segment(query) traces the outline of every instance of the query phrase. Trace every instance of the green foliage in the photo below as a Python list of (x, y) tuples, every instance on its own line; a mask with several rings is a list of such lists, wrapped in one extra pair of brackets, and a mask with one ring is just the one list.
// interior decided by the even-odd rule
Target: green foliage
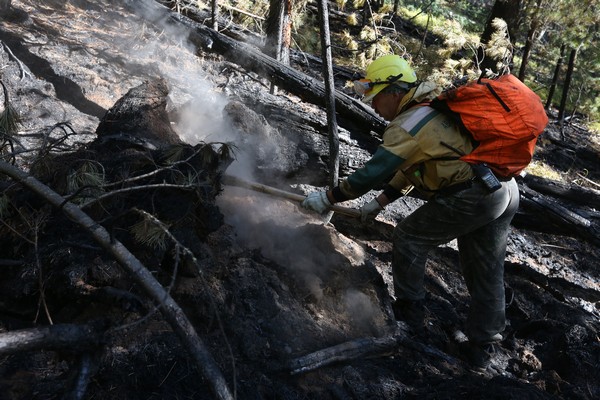
[(293, 27), (293, 47), (301, 51), (314, 54), (320, 54), (320, 41), (318, 20), (315, 16), (304, 13), (304, 14), (295, 16)]
[[(443, 45), (426, 46), (420, 38), (405, 37), (389, 23), (394, 0), (388, 0), (361, 29), (357, 26), (362, 23), (362, 11), (365, 0), (336, 0), (332, 7), (351, 14), (347, 21), (348, 29), (332, 30), (333, 55), (335, 63), (363, 70), (373, 58), (389, 53), (401, 54), (409, 59), (421, 79), (431, 79), (442, 84), (448, 84), (460, 76), (476, 77), (478, 72), (473, 60), (480, 43), (479, 38), (494, 1), (490, 0), (401, 0), (398, 15), (403, 19), (411, 21), (421, 28), (421, 32), (436, 35), (444, 40)], [(535, 28), (534, 46), (528, 62), (526, 82), (538, 92), (545, 102), (561, 45), (565, 43), (570, 48), (580, 48), (575, 72), (567, 101), (567, 110), (576, 109), (589, 115), (592, 120), (600, 120), (600, 81), (600, 49), (599, 42), (600, 0), (524, 0), (520, 11), (521, 23), (517, 32), (513, 32), (514, 49), (507, 43), (504, 29), (499, 21), (497, 33), (492, 39), (494, 45), (486, 47), (486, 57), (493, 57), (504, 64), (513, 56), (512, 72), (517, 73), (522, 57), (521, 50), (524, 46), (528, 32)], [(293, 45), (296, 49), (318, 55), (320, 51), (319, 25), (317, 16), (306, 11), (306, 0), (294, 1), (293, 26)], [(235, 22), (260, 32), (269, 8), (269, 0), (220, 0), (222, 13), (228, 12)], [(210, 0), (176, 0), (179, 7), (194, 5), (204, 8), (210, 7)], [(565, 60), (554, 95), (554, 104), (559, 102), (567, 64)], [(261, 18), (245, 15), (235, 9), (247, 11)]]
[(2, 194), (0, 197), (0, 218), (4, 219), (8, 215), (8, 211), (10, 204), (10, 200), (6, 194)]
[(4, 154), (8, 150), (12, 150), (13, 144), (16, 140), (15, 136), (17, 133), (21, 120), (19, 114), (13, 107), (11, 103), (8, 91), (4, 84), (0, 79), (0, 85), (3, 90), (3, 110), (0, 114), (0, 154)]
[(12, 106), (10, 103), (5, 103), (5, 108), (0, 114), (0, 134), (2, 135), (13, 136), (18, 132), (18, 128), (21, 121), (20, 117), (18, 113)]
[[(99, 162), (84, 160), (78, 169), (70, 171), (67, 176), (67, 192), (72, 194), (77, 192), (81, 189), (90, 189), (86, 192), (88, 196), (92, 196), (101, 192), (101, 188), (105, 183), (105, 176), (103, 168)], [(76, 202), (85, 200), (85, 196), (81, 194), (74, 201)]]
[(143, 216), (141, 220), (131, 226), (130, 231), (137, 242), (143, 245), (156, 249), (164, 251), (166, 249), (168, 236), (163, 228), (145, 216)]

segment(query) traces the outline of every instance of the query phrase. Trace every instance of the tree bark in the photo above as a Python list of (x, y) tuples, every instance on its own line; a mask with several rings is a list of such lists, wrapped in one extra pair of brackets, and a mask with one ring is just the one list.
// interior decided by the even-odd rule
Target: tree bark
[(526, 41), (523, 52), (522, 59), (518, 75), (519, 80), (524, 81), (528, 62), (533, 46), (534, 37), (537, 31), (536, 25), (532, 23), (532, 24), (528, 32)]
[(528, 187), (538, 192), (577, 204), (584, 206), (588, 206), (600, 210), (600, 191), (594, 189), (581, 187), (574, 185), (569, 185), (528, 174), (522, 180)]
[(527, 35), (522, 57), (522, 61), (520, 67), (518, 77), (520, 80), (524, 82), (527, 67), (529, 58), (534, 45), (535, 36), (540, 26), (540, 20), (539, 18), (541, 10), (541, 4), (542, 0), (537, 0), (535, 6), (536, 7), (531, 18), (529, 29)]
[(3, 11), (9, 10), (11, 8), (11, 4), (12, 0), (0, 0), (0, 12)]
[(331, 49), (328, 7), (327, 0), (319, 0), (318, 4), (319, 9), (321, 36), (321, 47), (323, 63), (323, 73), (326, 91), (326, 104), (329, 139), (329, 148), (330, 186), (332, 188), (337, 186), (339, 177), (339, 138), (337, 122), (335, 111), (335, 89), (333, 77)]
[[(270, 0), (269, 14), (266, 23), (266, 33), (265, 54), (269, 55), (285, 65), (289, 65), (289, 59), (290, 53), (289, 48), (291, 41), (291, 5), (289, 0), (284, 1), (276, 0)], [(270, 90), (271, 94), (276, 94), (277, 88), (273, 83)]]
[(399, 14), (398, 13), (399, 6), (400, 0), (394, 0), (393, 13), (395, 15)]
[(219, 9), (218, 0), (212, 0), (211, 3), (211, 19), (212, 29), (217, 30), (218, 30), (218, 23)]
[(560, 72), (562, 65), (564, 57), (564, 53), (566, 48), (566, 44), (562, 44), (560, 50), (560, 55), (557, 61), (554, 73), (549, 91), (547, 100), (545, 106), (546, 110), (550, 109), (552, 105), (552, 101)]
[(266, 40), (264, 53), (287, 65), (281, 58), (283, 42), (283, 27), (286, 2), (278, 0), (271, 0), (270, 2), (269, 13), (266, 22)]
[[(557, 230), (564, 234), (572, 236), (580, 237), (595, 245), (600, 245), (600, 233), (597, 227), (593, 226), (591, 221), (568, 209), (554, 200), (547, 197), (531, 189), (525, 185), (520, 185), (520, 191), (522, 195), (523, 205), (527, 206), (535, 213), (536, 211), (540, 213), (541, 225), (539, 224), (538, 218), (528, 218), (529, 222), (533, 224), (532, 226), (522, 225), (518, 227), (522, 228), (541, 231), (545, 232), (549, 224), (557, 227), (557, 229), (553, 229), (551, 233), (556, 233)], [(543, 227), (543, 229), (536, 229), (537, 225)], [(520, 222), (517, 219), (516, 223)]]
[(182, 342), (186, 344), (200, 371), (202, 371), (217, 398), (229, 400), (233, 398), (225, 380), (212, 356), (196, 332), (193, 326), (183, 311), (152, 274), (122, 243), (114, 239), (107, 230), (91, 218), (78, 207), (71, 203), (50, 188), (14, 166), (0, 160), (0, 173), (9, 176), (43, 198), (47, 202), (63, 211), (70, 218), (87, 232), (107, 251), (119, 262), (146, 293), (159, 307), (162, 314), (169, 323)]
[(569, 89), (574, 69), (574, 67), (577, 55), (579, 48), (575, 49), (572, 49), (570, 55), (566, 75), (563, 87), (561, 101), (557, 118), (562, 128), (563, 120), (564, 118)]

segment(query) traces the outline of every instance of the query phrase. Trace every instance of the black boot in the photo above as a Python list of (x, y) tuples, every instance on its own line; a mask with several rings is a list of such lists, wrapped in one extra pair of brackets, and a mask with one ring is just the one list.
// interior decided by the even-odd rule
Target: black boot
[(479, 343), (467, 341), (459, 344), (461, 356), (465, 361), (469, 363), (473, 370), (480, 372), (484, 372), (489, 367), (492, 358), (495, 353), (495, 347), (493, 343)]
[(397, 299), (392, 305), (392, 307), (396, 320), (405, 322), (412, 328), (418, 330), (425, 328), (424, 320), (425, 316), (424, 304), (423, 300), (419, 300)]

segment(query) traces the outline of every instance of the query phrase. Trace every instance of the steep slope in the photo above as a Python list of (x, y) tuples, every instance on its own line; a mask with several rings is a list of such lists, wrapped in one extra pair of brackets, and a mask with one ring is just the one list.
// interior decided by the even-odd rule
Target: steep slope
[[(416, 337), (390, 314), (391, 286), (391, 236), (395, 223), (421, 203), (413, 198), (401, 199), (369, 226), (336, 214), (328, 226), (290, 202), (235, 188), (225, 188), (215, 199), (222, 217), (202, 236), (191, 235), (192, 223), (172, 226), (177, 237), (191, 239), (186, 243), (199, 260), (200, 271), (184, 263), (176, 276), (166, 249), (142, 246), (130, 237), (130, 246), (185, 310), (239, 399), (315, 399), (478, 398), (597, 398), (600, 394), (598, 382), (599, 248), (575, 239), (512, 229), (505, 279), (515, 293), (508, 312), (510, 323), (493, 368), (485, 374), (473, 373), (456, 355), (456, 338), (465, 318), (468, 295), (461, 277), (453, 242), (432, 253), (426, 276), (428, 319), (427, 331)], [(76, 150), (92, 141), (101, 118), (126, 93), (143, 82), (164, 78), (170, 89), (168, 106), (173, 130), (189, 145), (205, 142), (232, 142), (237, 160), (226, 171), (301, 194), (325, 185), (327, 173), (327, 132), (324, 111), (289, 93), (269, 94), (269, 82), (216, 55), (197, 52), (183, 40), (185, 31), (166, 31), (114, 2), (101, 0), (44, 1), (13, 0), (15, 11), (3, 19), (0, 27), (2, 80), (23, 120), (16, 147), (35, 150), (50, 143), (53, 150)], [(44, 245), (41, 268), (34, 262), (38, 253), (28, 242), (2, 249), (0, 259), (7, 261), (1, 277), (0, 326), (4, 333), (56, 323), (84, 323), (101, 319), (108, 323), (100, 345), (90, 350), (39, 351), (0, 356), (0, 393), (8, 399), (83, 398), (213, 398), (204, 379), (169, 326), (112, 259), (81, 234), (60, 230), (65, 221), (56, 219), (39, 236)], [(344, 343), (368, 351), (372, 357), (334, 361), (310, 371), (293, 371), (300, 357)], [(377, 143), (342, 129), (342, 176), (347, 174), (367, 159)], [(67, 291), (64, 281), (71, 271), (84, 271), (81, 280), (110, 294), (120, 293), (119, 301)], [(188, 203), (173, 195), (127, 200), (162, 207)], [(362, 338), (397, 338), (395, 345), (373, 350)], [(117, 235), (129, 236), (124, 221), (102, 220), (105, 225), (119, 228)], [(27, 169), (39, 152), (22, 153), (18, 164)], [(11, 182), (2, 181), (4, 191)]]

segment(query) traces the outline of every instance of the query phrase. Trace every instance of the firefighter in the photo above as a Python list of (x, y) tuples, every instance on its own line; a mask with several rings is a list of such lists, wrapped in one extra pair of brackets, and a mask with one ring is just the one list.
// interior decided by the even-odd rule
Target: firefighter
[(518, 208), (519, 194), (515, 179), (502, 179), (492, 191), (483, 179), (478, 179), (471, 165), (457, 158), (457, 153), (468, 154), (473, 150), (474, 144), (469, 134), (461, 130), (448, 115), (429, 107), (426, 103), (442, 91), (431, 82), (419, 82), (414, 71), (405, 59), (397, 55), (385, 55), (373, 61), (367, 68), (365, 78), (355, 82), (355, 89), (388, 124), (383, 134), (382, 143), (369, 161), (331, 190), (311, 192), (302, 203), (302, 207), (325, 214), (332, 204), (360, 197), (375, 188), (384, 188), (376, 197), (361, 208), (362, 221), (373, 218), (387, 205), (402, 196), (411, 188), (418, 190), (427, 201), (423, 205), (397, 224), (394, 231), (392, 267), (395, 299), (393, 307), (395, 317), (406, 322), (415, 329), (423, 328), (424, 320), (424, 274), (428, 253), (438, 246), (457, 238), (462, 273), (470, 294), (470, 302), (465, 331), (469, 340), (461, 344), (461, 354), (475, 369), (484, 370), (489, 366), (496, 342), (501, 339), (505, 324), (504, 262), (510, 223)]

